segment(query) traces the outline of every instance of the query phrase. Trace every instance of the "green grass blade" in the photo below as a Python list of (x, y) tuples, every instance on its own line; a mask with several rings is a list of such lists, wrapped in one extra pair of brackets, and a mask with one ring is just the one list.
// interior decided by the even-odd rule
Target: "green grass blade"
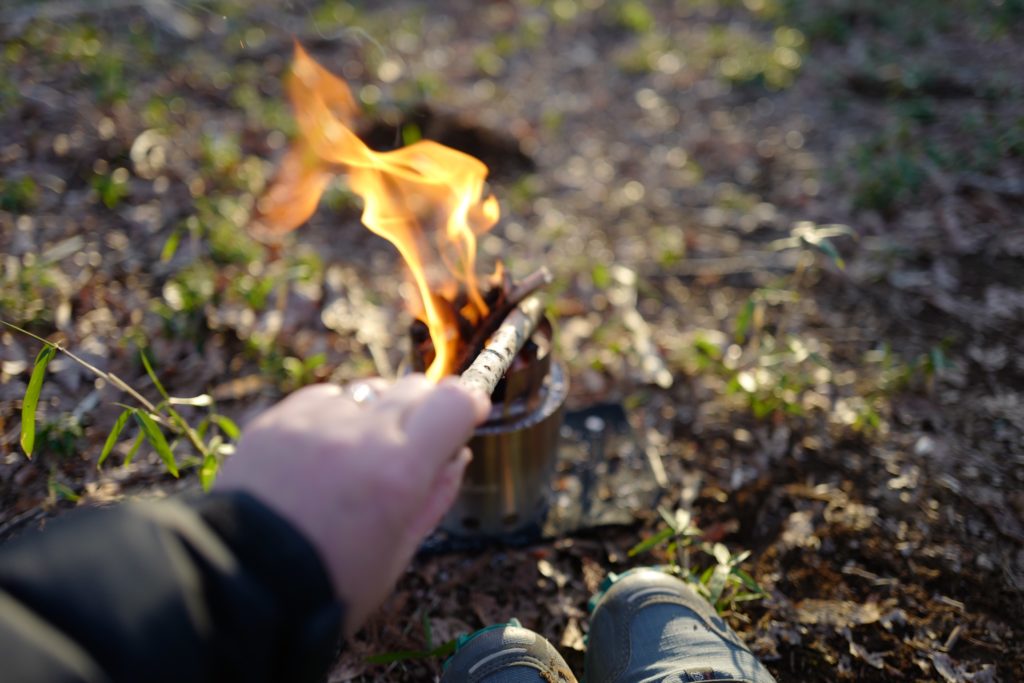
[(51, 477), (48, 487), (52, 495), (58, 499), (65, 500), (76, 503), (80, 500), (81, 496), (68, 486)]
[(455, 652), (457, 641), (457, 639), (452, 639), (444, 643), (433, 648), (429, 653), (431, 657), (442, 658), (446, 658)]
[(424, 659), (430, 656), (428, 652), (421, 650), (401, 650), (374, 655), (367, 657), (365, 661), (370, 664), (378, 665), (383, 664), (388, 664), (396, 662), (417, 659)]
[(628, 551), (628, 556), (632, 557), (647, 551), (653, 548), (659, 544), (671, 538), (675, 533), (672, 528), (664, 528), (656, 534), (639, 543)]
[(709, 602), (718, 609), (718, 604), (724, 590), (730, 572), (730, 568), (728, 564), (720, 564), (715, 567), (708, 584), (709, 596)]
[(738, 344), (742, 344), (747, 338), (750, 330), (756, 306), (756, 304), (753, 298), (748, 298), (744, 304), (737, 317), (734, 328), (734, 341)]
[(165, 437), (156, 422), (146, 413), (142, 411), (134, 411), (134, 416), (147, 440), (161, 458), (170, 474), (177, 478), (179, 473), (175, 458)]
[(167, 392), (157, 377), (144, 350), (140, 354), (143, 364), (148, 375), (163, 398), (169, 402), (170, 398)]
[(131, 415), (133, 411), (129, 410), (125, 410), (119, 416), (106, 440), (97, 464), (97, 469), (100, 469), (111, 452), (119, 437), (128, 419)]
[(22, 410), (20, 443), (27, 457), (31, 459), (35, 442), (35, 423), (37, 406), (47, 366), (54, 357), (57, 350), (55, 346), (47, 345), (40, 351), (35, 360), (29, 383), (23, 401)]
[(372, 664), (387, 664), (400, 661), (447, 657), (455, 651), (457, 640), (452, 639), (430, 650), (405, 650), (389, 652), (371, 656), (366, 658), (366, 662)]
[(845, 270), (845, 262), (833, 244), (826, 238), (822, 238), (815, 243), (815, 246), (831, 260), (841, 270)]
[(765, 595), (764, 591), (752, 576), (738, 567), (734, 567), (732, 573), (737, 576), (748, 590), (761, 596)]
[(170, 236), (165, 242), (161, 251), (160, 260), (163, 263), (170, 261), (174, 256), (178, 248), (183, 235), (183, 231), (179, 229), (175, 229)]
[(209, 492), (212, 488), (219, 470), (219, 462), (216, 456), (210, 453), (205, 456), (199, 472), (200, 482), (202, 487), (205, 492)]
[(240, 430), (236, 423), (228, 417), (219, 414), (215, 414), (211, 416), (212, 421), (216, 423), (219, 429), (232, 441), (237, 441), (240, 435)]
[(123, 465), (127, 466), (131, 463), (144, 440), (145, 434), (141, 429), (136, 437), (134, 442), (126, 456)]

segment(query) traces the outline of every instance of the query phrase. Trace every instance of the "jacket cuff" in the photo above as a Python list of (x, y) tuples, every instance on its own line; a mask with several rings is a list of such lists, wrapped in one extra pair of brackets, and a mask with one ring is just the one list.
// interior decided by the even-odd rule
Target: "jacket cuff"
[(204, 520), (231, 549), (246, 572), (275, 596), (281, 608), (284, 621), (292, 626), (285, 635), (284, 661), (287, 669), (285, 680), (308, 680), (324, 673), (340, 652), (344, 607), (335, 595), (325, 568), (314, 547), (295, 527), (250, 494), (242, 492), (219, 492), (203, 496), (193, 501), (193, 506)]

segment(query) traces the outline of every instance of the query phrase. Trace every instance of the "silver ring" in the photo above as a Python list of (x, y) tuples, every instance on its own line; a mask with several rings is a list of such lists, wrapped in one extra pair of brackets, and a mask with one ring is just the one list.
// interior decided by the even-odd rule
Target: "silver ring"
[(378, 395), (377, 391), (368, 383), (364, 382), (357, 382), (349, 390), (349, 394), (352, 400), (358, 405), (363, 405), (374, 401)]

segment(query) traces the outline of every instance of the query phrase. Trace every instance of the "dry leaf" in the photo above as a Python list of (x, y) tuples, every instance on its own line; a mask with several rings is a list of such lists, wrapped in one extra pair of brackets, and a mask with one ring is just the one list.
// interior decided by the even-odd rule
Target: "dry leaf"
[(797, 618), (800, 623), (827, 625), (838, 627), (861, 626), (879, 621), (882, 615), (878, 603), (872, 602), (860, 604), (849, 601), (841, 601), (808, 599), (796, 604)]

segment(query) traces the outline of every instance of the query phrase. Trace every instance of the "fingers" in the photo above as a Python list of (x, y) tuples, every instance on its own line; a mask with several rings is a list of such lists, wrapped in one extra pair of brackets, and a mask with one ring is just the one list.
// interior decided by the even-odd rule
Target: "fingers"
[(472, 459), (470, 448), (462, 447), (454, 458), (450, 459), (437, 476), (420, 511), (415, 520), (412, 531), (415, 535), (414, 542), (418, 544), (433, 529), (437, 526), (444, 515), (450, 508), (458, 493), (466, 467)]
[(326, 383), (310, 385), (299, 389), (289, 395), (269, 412), (280, 412), (283, 408), (291, 418), (298, 414), (304, 417), (314, 416), (320, 420), (326, 415), (336, 418), (351, 419), (352, 415), (375, 404), (391, 388), (391, 382), (379, 377), (372, 377), (342, 386)]
[(475, 426), (485, 418), (489, 411), (489, 399), (460, 386), (456, 378), (445, 378), (408, 414), (404, 427), (408, 442), (420, 445), (420, 453), (417, 461), (422, 462), (431, 474), (447, 461), (469, 438)]
[(364, 433), (366, 429), (379, 436), (389, 435), (395, 445), (404, 444), (403, 449), (420, 476), (431, 482), (437, 473), (468, 439), (474, 427), (486, 418), (490, 410), (489, 398), (480, 393), (462, 387), (454, 376), (435, 384), (420, 374), (406, 376), (391, 384), (380, 378), (373, 378), (354, 383), (345, 388), (327, 384), (309, 386), (297, 391), (283, 401), (280, 407), (271, 410), (277, 421), (283, 420), (293, 427), (313, 422), (322, 433)]
[(334, 399), (341, 397), (344, 393), (342, 387), (332, 384), (321, 383), (306, 386), (299, 389), (290, 394), (281, 401), (281, 405), (307, 402), (314, 403), (321, 400)]
[(372, 412), (367, 418), (379, 423), (381, 429), (403, 431), (408, 418), (420, 403), (435, 389), (435, 385), (422, 374), (404, 376), (392, 384), (372, 401), (365, 406)]
[(363, 408), (354, 398), (349, 388), (327, 383), (306, 386), (297, 390), (257, 418), (257, 422), (264, 427), (274, 424), (296, 431), (313, 430), (319, 433), (330, 434), (339, 425), (351, 423)]
[(462, 385), (458, 377), (451, 376), (443, 379), (438, 385), (438, 390), (454, 390), (470, 400), (472, 407), (474, 426), (481, 424), (489, 415), (491, 407), (490, 397), (475, 389), (470, 389)]

